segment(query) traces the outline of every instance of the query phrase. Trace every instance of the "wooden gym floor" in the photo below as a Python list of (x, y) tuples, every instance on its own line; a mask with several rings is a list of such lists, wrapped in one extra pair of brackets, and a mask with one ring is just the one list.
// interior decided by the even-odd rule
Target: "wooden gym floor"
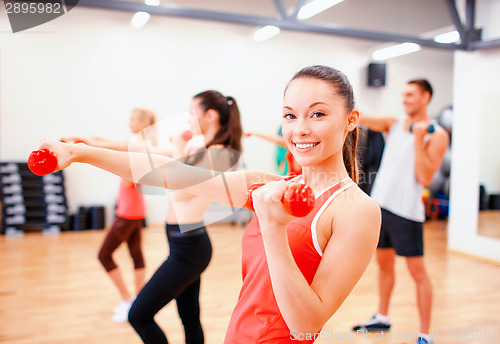
[(485, 236), (493, 238), (500, 239), (500, 210), (483, 210), (479, 212), (478, 221), (478, 235)]
[[(97, 259), (97, 252), (104, 236), (104, 231), (86, 231), (82, 232), (65, 232), (57, 236), (45, 236), (32, 232), (22, 237), (0, 237), (0, 342), (6, 344), (118, 343), (123, 344), (142, 343), (128, 323), (117, 324), (111, 321), (112, 311), (119, 301), (118, 295)], [(426, 262), (434, 287), (432, 330), (435, 344), (454, 343), (500, 343), (500, 266), (484, 262), (448, 252), (446, 248), (446, 221), (434, 220), (425, 223)], [(357, 336), (349, 331), (353, 325), (368, 318), (377, 306), (377, 269), (373, 260), (362, 278), (342, 307), (327, 323), (317, 343), (415, 343), (409, 337), (419, 329), (414, 286), (402, 258), (397, 261), (397, 280), (391, 305), (392, 328), (390, 337), (386, 335)], [(220, 224), (208, 226), (214, 249), (213, 259), (202, 280), (202, 319), (208, 344), (221, 344), (232, 309), (236, 301), (240, 285), (240, 242), (243, 231), (242, 227)], [(168, 251), (163, 228), (151, 227), (144, 231), (144, 247), (148, 277), (166, 256)], [(156, 316), (157, 321), (166, 332), (170, 343), (183, 343), (184, 339), (175, 304), (171, 303)], [(131, 286), (133, 281), (132, 264), (123, 245), (114, 255)]]

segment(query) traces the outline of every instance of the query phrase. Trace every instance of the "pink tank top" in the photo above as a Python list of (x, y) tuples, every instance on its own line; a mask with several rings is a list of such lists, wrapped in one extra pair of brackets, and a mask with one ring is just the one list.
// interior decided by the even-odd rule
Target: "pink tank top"
[[(231, 317), (224, 343), (228, 344), (297, 343), (296, 339), (290, 332), (281, 314), (274, 296), (258, 219), (254, 216), (245, 231), (242, 241), (242, 273), (243, 281), (237, 304)], [(354, 185), (352, 181), (341, 187), (342, 181), (334, 185), (316, 197), (315, 207), (306, 217), (298, 218), (290, 222), (287, 227), (287, 232), (289, 243), (294, 259), (307, 282), (311, 284), (323, 254), (317, 240), (316, 224), (323, 211), (339, 193)], [(299, 343), (313, 343), (314, 339), (310, 341), (302, 341)]]
[(116, 214), (118, 217), (130, 220), (139, 220), (145, 218), (145, 203), (143, 194), (140, 191), (140, 185), (132, 184), (128, 186), (121, 179), (119, 190), (117, 203)]

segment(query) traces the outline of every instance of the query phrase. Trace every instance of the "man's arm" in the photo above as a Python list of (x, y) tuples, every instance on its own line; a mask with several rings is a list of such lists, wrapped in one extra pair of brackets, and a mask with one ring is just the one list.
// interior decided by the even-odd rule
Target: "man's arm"
[(431, 135), (428, 141), (424, 143), (424, 138), (427, 133), (427, 129), (428, 123), (415, 123), (412, 131), (415, 136), (415, 171), (418, 182), (424, 186), (430, 185), (435, 174), (441, 166), (443, 158), (449, 146), (449, 134), (441, 127), (436, 125), (436, 130)]
[(392, 127), (393, 124), (396, 123), (397, 119), (393, 117), (387, 116), (382, 117), (370, 115), (360, 111), (359, 124), (368, 128), (374, 131), (388, 133)]

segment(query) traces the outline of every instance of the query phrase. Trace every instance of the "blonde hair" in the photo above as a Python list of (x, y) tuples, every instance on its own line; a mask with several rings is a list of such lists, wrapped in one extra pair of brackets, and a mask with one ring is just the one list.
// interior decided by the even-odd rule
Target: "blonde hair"
[(149, 140), (156, 146), (158, 144), (157, 129), (156, 125), (157, 121), (157, 117), (154, 111), (146, 108), (137, 107), (132, 110), (132, 113), (136, 113), (139, 117), (147, 122), (148, 126), (143, 130), (146, 137)]

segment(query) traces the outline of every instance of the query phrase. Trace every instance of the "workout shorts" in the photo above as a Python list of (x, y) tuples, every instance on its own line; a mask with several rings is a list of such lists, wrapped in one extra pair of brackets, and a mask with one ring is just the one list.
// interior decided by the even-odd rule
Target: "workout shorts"
[(397, 255), (406, 257), (419, 256), (423, 256), (424, 251), (423, 246), (423, 223), (409, 220), (394, 214), (382, 208), (382, 221), (378, 248), (394, 248)]

